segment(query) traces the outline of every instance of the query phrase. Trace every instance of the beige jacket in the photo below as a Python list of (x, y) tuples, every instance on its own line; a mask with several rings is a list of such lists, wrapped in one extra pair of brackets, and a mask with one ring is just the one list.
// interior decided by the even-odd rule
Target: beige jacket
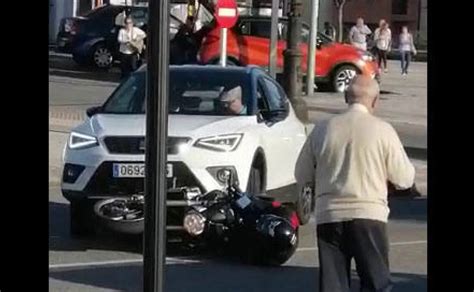
[(316, 125), (302, 149), (295, 168), (295, 176), (299, 187), (310, 186), (315, 190), (316, 224), (345, 221), (353, 219), (369, 219), (387, 222), (389, 211), (387, 199), (387, 180), (400, 189), (410, 188), (414, 184), (415, 169), (408, 158), (397, 134), (392, 126), (369, 113), (366, 107), (360, 104), (352, 104), (346, 112)]

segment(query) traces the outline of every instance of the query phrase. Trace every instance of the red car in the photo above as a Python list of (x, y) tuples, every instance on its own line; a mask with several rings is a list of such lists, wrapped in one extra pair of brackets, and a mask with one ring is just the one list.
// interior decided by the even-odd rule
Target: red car
[[(342, 93), (347, 87), (350, 81), (357, 73), (368, 75), (374, 78), (378, 77), (378, 67), (372, 54), (358, 49), (350, 45), (333, 42), (323, 34), (318, 33), (318, 46), (316, 54), (317, 60), (315, 72), (317, 87)], [(267, 67), (268, 61), (270, 42), (271, 21), (270, 17), (240, 16), (236, 25), (228, 31), (228, 41), (227, 48), (229, 65), (244, 65), (252, 64)], [(220, 54), (220, 28), (214, 27), (207, 33), (202, 42), (198, 55), (199, 62), (203, 64), (213, 64), (218, 63)], [(286, 47), (287, 18), (280, 18), (278, 27), (277, 66), (281, 72), (283, 66), (283, 52)], [(302, 72), (306, 72), (307, 64), (307, 45), (309, 38), (309, 26), (303, 22), (301, 37), (301, 49), (302, 55), (301, 66)]]

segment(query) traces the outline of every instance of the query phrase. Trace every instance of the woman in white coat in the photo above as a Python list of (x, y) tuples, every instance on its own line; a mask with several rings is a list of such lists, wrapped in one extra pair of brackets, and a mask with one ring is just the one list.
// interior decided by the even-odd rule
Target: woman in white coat
[(138, 65), (139, 56), (143, 48), (143, 41), (146, 36), (145, 32), (139, 28), (134, 26), (133, 19), (129, 16), (127, 16), (124, 21), (125, 27), (121, 28), (118, 34), (118, 41), (120, 45), (119, 49), (121, 56), (121, 66), (122, 78), (126, 77), (132, 72), (136, 70)]

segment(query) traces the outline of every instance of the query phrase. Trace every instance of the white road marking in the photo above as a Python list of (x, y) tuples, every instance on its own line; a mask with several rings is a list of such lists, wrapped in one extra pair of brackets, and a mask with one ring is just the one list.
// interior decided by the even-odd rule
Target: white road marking
[[(397, 242), (390, 243), (390, 246), (397, 246), (414, 245), (423, 244), (427, 244), (427, 240), (421, 240), (417, 241), (413, 241)], [(319, 249), (316, 247), (300, 247), (302, 248), (297, 248), (297, 251), (314, 251)]]
[[(142, 258), (138, 259), (131, 259), (115, 260), (105, 261), (83, 262), (70, 263), (56, 264), (50, 264), (49, 267), (50, 271), (52, 269), (77, 268), (84, 267), (92, 267), (112, 265), (135, 264), (144, 262)], [(166, 264), (186, 264), (199, 263), (203, 261), (197, 260), (188, 259), (172, 257), (166, 257)]]
[(390, 246), (395, 246), (412, 245), (423, 244), (427, 244), (427, 240), (421, 240), (419, 241), (413, 241), (399, 242), (395, 242), (390, 244)]

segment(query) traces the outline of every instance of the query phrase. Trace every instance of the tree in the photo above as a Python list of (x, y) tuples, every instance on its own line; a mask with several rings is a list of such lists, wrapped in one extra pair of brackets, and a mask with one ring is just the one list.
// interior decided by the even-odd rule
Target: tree
[(334, 4), (336, 8), (338, 11), (338, 42), (342, 42), (343, 40), (343, 13), (344, 7), (347, 1), (351, 1), (349, 0), (334, 0)]

